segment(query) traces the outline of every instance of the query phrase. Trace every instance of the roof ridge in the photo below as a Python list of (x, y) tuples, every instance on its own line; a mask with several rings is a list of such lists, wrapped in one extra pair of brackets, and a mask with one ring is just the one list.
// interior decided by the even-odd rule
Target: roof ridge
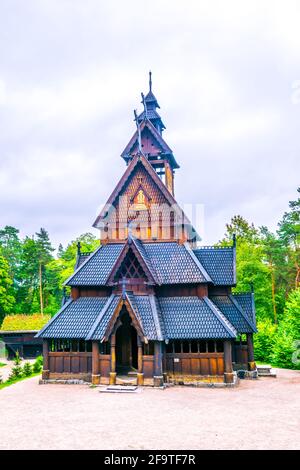
[[(141, 330), (143, 334), (143, 335), (146, 339), (145, 331), (141, 316), (135, 303), (133, 303), (130, 295), (127, 291), (126, 293), (126, 298), (130, 305), (136, 317), (136, 318), (140, 324)], [(134, 297), (135, 297), (133, 293), (132, 292), (132, 296), (135, 301)]]
[(156, 296), (153, 294), (151, 294), (147, 297), (149, 297), (149, 300), (152, 312), (153, 312), (153, 317), (157, 333), (157, 336), (159, 340), (163, 340), (163, 336), (158, 313), (156, 299)]
[(101, 310), (99, 314), (93, 324), (88, 334), (85, 339), (88, 340), (89, 340), (94, 333), (99, 323), (110, 306), (115, 297), (119, 297), (117, 295), (113, 294), (111, 294), (104, 306)]
[(242, 307), (233, 296), (232, 294), (228, 294), (228, 296), (236, 307), (240, 312), (250, 327), (255, 331), (257, 331), (255, 324), (250, 321), (248, 317), (245, 313)]
[[(143, 244), (142, 240), (135, 238), (137, 237), (131, 236), (131, 239), (135, 246), (138, 251), (142, 257), (149, 270), (153, 277), (155, 281), (159, 284), (158, 276), (156, 270), (151, 261), (151, 260), (146, 252), (144, 245)], [(139, 244), (141, 245), (142, 249), (142, 250), (140, 249)], [(145, 252), (143, 255), (142, 251), (143, 249)], [(146, 254), (147, 260), (145, 257)], [(150, 263), (150, 268), (149, 266)]]
[(225, 316), (217, 306), (213, 303), (211, 299), (210, 299), (206, 296), (204, 296), (203, 299), (208, 306), (225, 328), (230, 335), (234, 338), (237, 336), (237, 331), (233, 325), (231, 323)]
[(232, 246), (221, 246), (205, 245), (201, 245), (203, 246), (199, 246), (192, 251), (196, 251), (204, 249), (223, 249), (221, 250), (229, 249), (233, 250), (235, 248)]
[(72, 298), (70, 298), (63, 306), (49, 321), (35, 336), (36, 338), (40, 337), (41, 334), (45, 332), (48, 327), (55, 321), (58, 316), (63, 313), (63, 311), (75, 300)]
[(201, 273), (208, 282), (213, 282), (211, 278), (208, 273), (202, 265), (194, 253), (190, 246), (186, 241), (184, 244), (184, 245), (194, 262), (199, 269)]

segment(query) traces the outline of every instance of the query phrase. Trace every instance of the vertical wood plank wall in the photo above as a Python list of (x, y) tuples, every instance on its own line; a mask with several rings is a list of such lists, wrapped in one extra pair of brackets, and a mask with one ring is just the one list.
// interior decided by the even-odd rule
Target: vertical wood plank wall
[(173, 375), (181, 375), (185, 376), (194, 375), (204, 375), (202, 376), (211, 375), (224, 375), (224, 353), (166, 353), (166, 358), (165, 362), (166, 366), (166, 372)]

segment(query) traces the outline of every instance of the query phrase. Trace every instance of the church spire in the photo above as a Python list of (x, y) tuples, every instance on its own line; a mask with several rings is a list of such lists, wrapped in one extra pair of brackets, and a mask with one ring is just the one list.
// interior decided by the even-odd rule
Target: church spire
[(161, 118), (156, 109), (160, 107), (156, 98), (152, 90), (152, 73), (150, 70), (149, 75), (149, 91), (146, 96), (142, 95), (142, 102), (144, 105), (144, 110), (139, 116), (139, 120), (141, 123), (144, 119), (148, 119), (153, 125), (160, 134), (162, 134), (162, 131), (166, 128)]

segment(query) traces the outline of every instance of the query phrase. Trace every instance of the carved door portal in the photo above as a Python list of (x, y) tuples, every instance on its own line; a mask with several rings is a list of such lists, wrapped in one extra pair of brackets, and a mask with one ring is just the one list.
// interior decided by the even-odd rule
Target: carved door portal
[(131, 319), (126, 309), (125, 309), (120, 319), (121, 323), (116, 332), (116, 360), (117, 372), (121, 373), (125, 373), (133, 369), (137, 369), (137, 334), (135, 329), (131, 323)]

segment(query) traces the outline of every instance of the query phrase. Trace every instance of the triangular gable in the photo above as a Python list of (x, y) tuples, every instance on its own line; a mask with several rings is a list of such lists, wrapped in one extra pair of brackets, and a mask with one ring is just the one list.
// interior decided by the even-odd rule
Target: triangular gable
[[(141, 134), (142, 138), (143, 136), (143, 131), (147, 128), (155, 139), (157, 143), (161, 149), (163, 153), (169, 154), (173, 154), (172, 150), (164, 140), (160, 134), (150, 121), (148, 119), (144, 119), (140, 126)], [(131, 151), (135, 144), (137, 144), (138, 140), (138, 134), (137, 129), (134, 134), (125, 148), (121, 155), (122, 157), (126, 157)]]
[(129, 237), (114, 265), (111, 271), (110, 275), (108, 279), (108, 285), (114, 285), (114, 279), (116, 275), (121, 268), (126, 259), (127, 256), (131, 251), (144, 272), (147, 279), (148, 283), (153, 284), (157, 283), (155, 272), (153, 272), (153, 268), (142, 255), (136, 244), (135, 240), (133, 238)]
[(110, 208), (114, 206), (120, 193), (124, 187), (137, 165), (139, 164), (143, 165), (143, 166), (157, 187), (161, 192), (164, 196), (167, 202), (176, 210), (180, 211), (183, 215), (182, 220), (187, 225), (191, 225), (189, 220), (177, 203), (175, 199), (172, 195), (159, 177), (156, 172), (146, 158), (142, 155), (136, 155), (130, 162), (127, 168), (99, 215), (94, 222), (93, 227), (98, 228), (100, 227), (98, 225), (101, 219), (105, 218)]
[(127, 309), (129, 315), (132, 321), (132, 323), (139, 337), (142, 341), (147, 343), (148, 341), (144, 333), (143, 326), (134, 309), (128, 295), (126, 293), (124, 298), (121, 297), (113, 314), (109, 322), (104, 335), (102, 341), (108, 341), (109, 337), (113, 332), (123, 306), (125, 305)]

